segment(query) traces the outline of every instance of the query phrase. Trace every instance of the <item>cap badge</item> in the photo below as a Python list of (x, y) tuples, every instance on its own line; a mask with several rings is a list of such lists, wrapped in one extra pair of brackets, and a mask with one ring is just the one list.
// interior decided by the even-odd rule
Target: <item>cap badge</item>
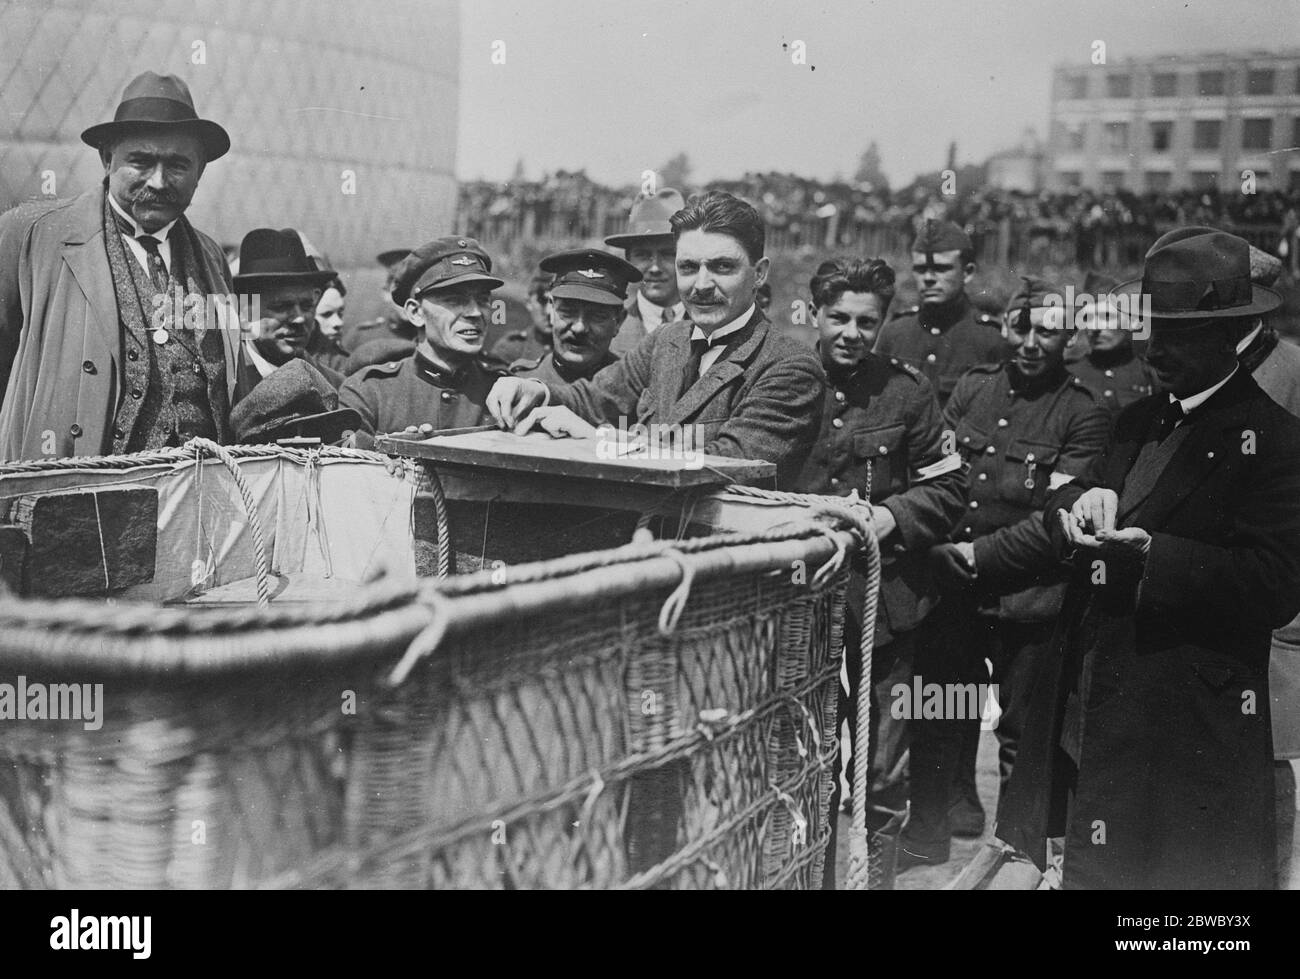
[(599, 271), (586, 269), (581, 269), (577, 273), (587, 278), (603, 278), (603, 274)]
[(460, 256), (462, 257), (455, 258), (451, 260), (451, 264), (457, 265), (468, 266), (476, 264), (474, 260), (467, 256)]
[(458, 247), (467, 247), (468, 243), (465, 239), (458, 239)]

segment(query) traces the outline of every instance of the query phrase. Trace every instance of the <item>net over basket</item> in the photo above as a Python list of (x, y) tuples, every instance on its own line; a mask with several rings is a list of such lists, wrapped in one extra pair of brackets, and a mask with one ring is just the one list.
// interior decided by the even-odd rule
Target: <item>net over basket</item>
[[(240, 609), (12, 598), (0, 600), (0, 683), (25, 688), (26, 716), (0, 719), (0, 887), (579, 887), (819, 887), (825, 846), (848, 550), (863, 544), (863, 530), (850, 522), (808, 518), (770, 531), (634, 545), (416, 585), (405, 579), (358, 586), (331, 602)], [(31, 709), (35, 689), (62, 714), (54, 721)]]

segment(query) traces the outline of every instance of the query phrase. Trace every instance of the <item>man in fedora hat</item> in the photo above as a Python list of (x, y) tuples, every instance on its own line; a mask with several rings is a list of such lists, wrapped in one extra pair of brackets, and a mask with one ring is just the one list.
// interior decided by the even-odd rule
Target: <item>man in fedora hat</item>
[(1237, 358), (1241, 327), (1279, 305), (1277, 293), (1251, 283), (1249, 243), (1225, 232), (1201, 229), (1163, 236), (1146, 255), (1139, 296), (1151, 331), (1146, 357), (1164, 389), (1120, 413), (1103, 456), (1083, 475), (1047, 499), (1043, 518), (1060, 552), (1075, 565), (1055, 640), (1036, 665), (1035, 700), (1008, 793), (999, 808), (997, 835), (1044, 868), (1044, 839), (1064, 835), (1064, 888), (1234, 889), (1272, 887), (1274, 866), (1273, 758), (1268, 674), (1271, 632), (1300, 613), (1300, 422), (1265, 394)]
[(288, 438), (318, 438), (324, 444), (338, 444), (361, 427), (361, 419), (354, 410), (340, 406), (335, 386), (318, 370), (301, 358), (293, 360), (270, 374), (236, 405), (231, 414), (231, 422), (238, 444), (262, 444)]
[(340, 402), (361, 414), (363, 432), (372, 436), (415, 428), (428, 432), (479, 425), (486, 420), (485, 397), (499, 374), (481, 357), (492, 304), (491, 292), (505, 283), (491, 273), (492, 260), (474, 238), (448, 235), (416, 248), (397, 268), (391, 295), (420, 333), (419, 342), (411, 356), (365, 367), (348, 377), (340, 390)]
[[(128, 84), (113, 120), (86, 129), (81, 139), (99, 151), (105, 182), (75, 199), (32, 202), (0, 217), (0, 456), (11, 459), (123, 453), (179, 444), (194, 435), (229, 441), (229, 405), (234, 401), (240, 354), (238, 320), (227, 304), (209, 300), (232, 292), (222, 247), (192, 227), (184, 215), (207, 164), (225, 154), (231, 142), (222, 127), (197, 115), (188, 87), (177, 77), (145, 72)], [(198, 316), (174, 317), (176, 295)]]
[(661, 188), (656, 194), (640, 196), (631, 207), (627, 232), (606, 237), (605, 245), (623, 250), (628, 260), (642, 275), (639, 289), (625, 304), (627, 316), (610, 346), (615, 356), (623, 356), (664, 323), (682, 319), (686, 311), (679, 294), (675, 270), (676, 243), (670, 223), (671, 216), (686, 205), (680, 192), (671, 188)]
[[(336, 275), (332, 270), (319, 268), (307, 254), (300, 234), (293, 229), (278, 230), (264, 228), (251, 230), (241, 242), (239, 262), (240, 272), (233, 278), (237, 293), (256, 299), (261, 318), (252, 324), (246, 342), (241, 392), (245, 395), (272, 373), (292, 360), (308, 358), (308, 346), (315, 329), (316, 308), (323, 288)], [(316, 367), (336, 389), (343, 383), (343, 374), (317, 362)]]
[(591, 376), (618, 359), (609, 348), (627, 314), (628, 284), (640, 280), (641, 274), (636, 267), (609, 253), (596, 249), (576, 249), (547, 256), (540, 263), (541, 271), (554, 276), (549, 313), (552, 341), (551, 349), (534, 360), (520, 359), (509, 366), (514, 376), (535, 378), (546, 383), (567, 384)]

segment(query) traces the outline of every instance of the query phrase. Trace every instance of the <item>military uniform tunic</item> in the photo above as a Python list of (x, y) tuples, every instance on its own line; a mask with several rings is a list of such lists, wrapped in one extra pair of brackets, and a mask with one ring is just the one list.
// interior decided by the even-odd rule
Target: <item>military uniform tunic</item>
[(413, 425), (432, 424), (435, 430), (469, 427), (486, 423), (490, 420), (485, 404), (488, 392), (501, 373), (478, 360), (472, 360), (456, 371), (447, 371), (418, 348), (413, 355), (403, 360), (366, 367), (347, 378), (339, 392), (341, 406), (353, 408), (361, 415), (364, 430), (373, 435), (397, 432)]
[(963, 296), (958, 302), (941, 309), (917, 308), (902, 314), (881, 327), (873, 351), (879, 355), (896, 358), (917, 368), (934, 387), (941, 406), (947, 402), (958, 380), (967, 369), (978, 364), (999, 363), (1005, 359), (1006, 345), (1000, 333), (1000, 325), (996, 319), (975, 309)]
[(1094, 352), (1067, 365), (1071, 374), (1078, 378), (1096, 394), (1103, 405), (1113, 415), (1134, 402), (1152, 393), (1154, 386), (1154, 378), (1146, 363), (1128, 351), (1124, 351), (1121, 357), (1109, 356), (1103, 352)]
[(597, 372), (618, 359), (614, 354), (609, 353), (602, 359), (584, 370), (575, 369), (561, 362), (557, 362), (553, 351), (548, 351), (538, 359), (520, 358), (510, 365), (509, 373), (515, 376), (540, 380), (546, 383), (563, 384), (570, 384), (580, 379), (593, 377)]

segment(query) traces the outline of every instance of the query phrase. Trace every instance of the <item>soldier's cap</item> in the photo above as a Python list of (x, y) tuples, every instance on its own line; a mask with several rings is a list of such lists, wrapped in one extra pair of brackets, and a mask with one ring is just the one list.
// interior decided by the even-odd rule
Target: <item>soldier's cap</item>
[(339, 441), (347, 431), (355, 431), (363, 427), (359, 413), (350, 408), (340, 408), (337, 391), (316, 368), (301, 358), (294, 358), (261, 380), (231, 411), (230, 420), (238, 444), (263, 444), (290, 437), (319, 437), (324, 445)]
[(238, 260), (239, 273), (232, 278), (238, 292), (256, 293), (267, 288), (286, 284), (301, 283), (322, 289), (337, 274), (329, 269), (322, 269), (308, 256), (300, 233), (291, 228), (281, 229), (258, 228), (249, 232), (241, 242)]
[(376, 256), (377, 262), (386, 268), (390, 268), (395, 265), (411, 253), (413, 249), (407, 248), (396, 248), (383, 251)]
[(686, 206), (683, 195), (674, 188), (661, 188), (654, 195), (640, 195), (631, 207), (626, 232), (606, 237), (603, 242), (608, 246), (625, 250), (652, 240), (673, 235), (670, 220), (672, 214)]
[(475, 239), (462, 236), (445, 236), (417, 247), (395, 269), (392, 299), (399, 307), (404, 305), (408, 298), (418, 298), (421, 294), (434, 289), (443, 289), (469, 282), (487, 283), (492, 290), (504, 285), (504, 280), (491, 275), (492, 260)]
[(555, 300), (568, 298), (609, 305), (621, 305), (627, 300), (627, 284), (642, 280), (642, 274), (637, 268), (616, 255), (598, 249), (578, 249), (556, 253), (546, 257), (540, 263), (541, 270), (555, 274), (550, 296)]
[(1021, 284), (1007, 302), (1006, 312), (1010, 313), (1024, 309), (1062, 307), (1064, 302), (1064, 291), (1060, 285), (1043, 277), (1032, 275), (1021, 276)]
[(911, 252), (932, 253), (956, 250), (967, 252), (973, 251), (973, 243), (964, 230), (951, 221), (943, 221), (927, 217), (919, 229), (911, 247)]
[(1209, 227), (1191, 226), (1172, 230), (1156, 240), (1145, 256), (1142, 277), (1117, 285), (1111, 295), (1137, 292), (1144, 308), (1149, 303), (1151, 319), (1167, 327), (1213, 319), (1255, 317), (1277, 308), (1282, 302), (1280, 295), (1271, 289), (1253, 282), (1251, 245), (1243, 238)]

